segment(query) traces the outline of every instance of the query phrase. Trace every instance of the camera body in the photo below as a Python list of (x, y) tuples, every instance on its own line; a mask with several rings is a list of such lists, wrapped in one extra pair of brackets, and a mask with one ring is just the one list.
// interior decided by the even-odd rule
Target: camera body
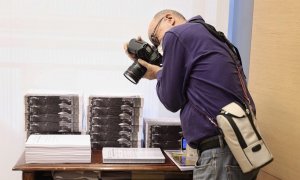
[[(142, 59), (149, 63), (154, 65), (161, 66), (162, 61), (162, 57), (161, 55), (155, 47), (153, 47), (143, 40), (131, 39), (128, 45), (128, 52), (135, 55), (136, 59)], [(135, 60), (135, 62), (124, 72), (124, 76), (130, 81), (135, 84), (137, 84), (139, 80), (143, 77), (147, 70), (146, 68), (139, 64), (137, 60)]]

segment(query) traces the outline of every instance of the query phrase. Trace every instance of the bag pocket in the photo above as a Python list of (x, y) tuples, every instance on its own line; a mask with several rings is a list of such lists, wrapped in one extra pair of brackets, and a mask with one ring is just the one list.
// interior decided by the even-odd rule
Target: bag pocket
[(262, 141), (264, 140), (260, 140), (258, 141), (244, 149), (245, 154), (251, 163), (254, 168), (260, 167), (265, 165), (269, 163), (270, 163), (270, 159), (272, 159), (272, 157), (264, 142)]

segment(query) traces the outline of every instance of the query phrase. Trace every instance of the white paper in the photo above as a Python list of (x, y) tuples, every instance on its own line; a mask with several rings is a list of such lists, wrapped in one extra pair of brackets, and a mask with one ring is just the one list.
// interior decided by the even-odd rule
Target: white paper
[(86, 147), (90, 146), (90, 136), (88, 135), (30, 135), (25, 145), (25, 147), (70, 147)]
[(104, 147), (102, 151), (103, 161), (103, 163), (163, 163), (165, 162), (165, 158), (160, 148), (116, 148)]
[(25, 162), (28, 163), (91, 163), (91, 152), (90, 135), (30, 135), (25, 145)]

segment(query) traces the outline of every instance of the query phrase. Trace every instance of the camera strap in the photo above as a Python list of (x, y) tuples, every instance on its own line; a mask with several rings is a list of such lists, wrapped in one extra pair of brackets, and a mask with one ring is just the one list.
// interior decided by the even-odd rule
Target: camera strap
[[(242, 63), (240, 54), (238, 48), (233, 45), (226, 37), (223, 32), (219, 31), (216, 30), (215, 27), (207, 23), (203, 20), (198, 19), (194, 19), (189, 22), (201, 24), (216, 38), (220, 41), (226, 44), (229, 49), (228, 48), (228, 52), (232, 58), (234, 62), (237, 69), (239, 80), (242, 88), (245, 101), (242, 101), (246, 109), (252, 108), (251, 105), (250, 99), (247, 93), (247, 90), (246, 85), (244, 81), (245, 76), (246, 77), (242, 70)], [(209, 117), (207, 114), (207, 113), (205, 114)], [(213, 118), (209, 118), (210, 120)], [(241, 98), (236, 97), (239, 99)]]
[(229, 53), (232, 57), (235, 62), (236, 64), (238, 60), (238, 64), (242, 65), (242, 63), (239, 51), (226, 37), (223, 32), (219, 31), (216, 30), (215, 27), (209, 24), (202, 20), (196, 19), (194, 19), (189, 22), (193, 22), (196, 23), (201, 24), (215, 37), (222, 42), (226, 43), (226, 44), (229, 48), (230, 49)]

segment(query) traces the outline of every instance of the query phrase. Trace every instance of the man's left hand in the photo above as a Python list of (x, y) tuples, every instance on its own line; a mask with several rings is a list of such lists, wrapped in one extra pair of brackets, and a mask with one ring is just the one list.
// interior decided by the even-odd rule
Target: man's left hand
[(141, 59), (138, 59), (138, 63), (145, 67), (147, 70), (147, 71), (143, 77), (144, 78), (151, 80), (156, 79), (157, 79), (157, 76), (158, 70), (159, 72), (162, 68), (158, 66), (150, 64), (151, 63), (148, 63), (145, 61)]

